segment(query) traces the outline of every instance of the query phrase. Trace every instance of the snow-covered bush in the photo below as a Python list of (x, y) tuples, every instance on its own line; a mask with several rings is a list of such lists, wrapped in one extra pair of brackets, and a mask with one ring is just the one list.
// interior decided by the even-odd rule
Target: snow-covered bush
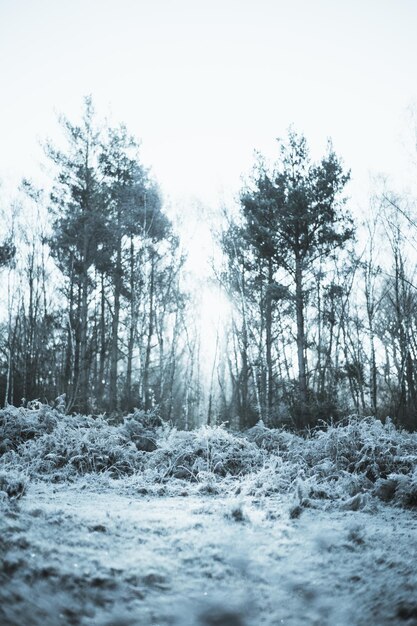
[(121, 424), (111, 424), (103, 417), (92, 417), (77, 415), (64, 415), (49, 407), (41, 407), (36, 410), (10, 408), (6, 409), (3, 424), (9, 435), (10, 442), (3, 457), (4, 463), (20, 464), (28, 469), (32, 475), (53, 475), (55, 480), (73, 475), (107, 471), (116, 476), (128, 475), (140, 471), (148, 474), (158, 481), (173, 477), (189, 480), (197, 480), (200, 473), (205, 472), (221, 477), (241, 475), (255, 470), (262, 462), (266, 452), (247, 438), (229, 433), (222, 427), (204, 427), (192, 432), (178, 431), (168, 426), (161, 427), (159, 418), (154, 414), (148, 415), (140, 410), (124, 418)]
[(410, 506), (417, 505), (417, 434), (398, 430), (388, 421), (385, 425), (373, 418), (360, 419), (354, 416), (346, 424), (330, 425), (303, 437), (282, 429), (269, 429), (261, 422), (245, 433), (233, 433), (220, 426), (211, 427), (205, 426), (193, 431), (180, 431), (162, 422), (156, 412), (148, 413), (138, 410), (118, 421), (110, 423), (104, 416), (94, 417), (78, 415), (67, 416), (48, 406), (31, 408), (8, 407), (0, 412), (0, 434), (2, 443), (0, 465), (7, 472), (17, 470), (33, 477), (43, 477), (54, 480), (63, 480), (80, 475), (105, 473), (115, 478), (139, 476), (143, 489), (152, 491), (151, 486), (174, 481), (193, 482), (200, 493), (216, 493), (225, 488), (225, 477), (235, 482), (230, 488), (245, 495), (262, 496), (295, 492), (302, 480), (306, 502), (326, 500), (362, 501), (361, 494), (370, 493), (384, 501)]
[(157, 427), (161, 426), (161, 421), (158, 416), (152, 413), (148, 414), (143, 411), (138, 411), (125, 417), (122, 424), (119, 429), (122, 436), (133, 442), (138, 450), (142, 450), (148, 452), (155, 450), (157, 446), (156, 442), (157, 432)]
[(28, 481), (25, 475), (17, 471), (13, 470), (0, 470), (0, 494), (5, 494), (8, 498), (13, 499), (18, 499), (25, 493), (27, 486)]
[(263, 453), (256, 445), (245, 438), (228, 432), (222, 427), (202, 427), (195, 431), (177, 431), (176, 429), (166, 430), (157, 442), (158, 448), (146, 458), (147, 467), (153, 468), (158, 474), (160, 478), (172, 477), (193, 480), (197, 480), (198, 475), (202, 472), (206, 472), (223, 477), (230, 475), (235, 476), (246, 474), (260, 465), (263, 459)]
[(21, 445), (18, 452), (23, 461), (27, 463), (33, 474), (53, 474), (57, 476), (57, 470), (61, 470), (63, 477), (75, 474), (82, 474), (94, 472), (110, 471), (114, 475), (131, 474), (141, 466), (139, 453), (135, 444), (123, 433), (121, 428), (110, 426), (103, 417), (96, 418), (77, 416), (64, 416), (54, 430)]
[(10, 405), (5, 408), (0, 410), (0, 456), (10, 450), (16, 450), (21, 443), (34, 439), (41, 436), (46, 433), (51, 433), (56, 427), (63, 415), (56, 410), (47, 405), (40, 405), (36, 408), (18, 408)]
[(325, 430), (315, 432), (312, 436), (305, 441), (302, 457), (306, 470), (311, 470), (315, 473), (319, 471), (326, 475), (344, 471), (350, 473), (365, 474), (368, 479), (374, 482), (379, 478), (388, 476), (391, 472), (408, 473), (415, 467), (417, 456), (417, 433), (410, 434), (404, 431), (397, 430), (390, 421), (385, 424), (374, 418), (361, 419), (354, 416), (346, 426), (331, 426)]
[(157, 409), (146, 411), (142, 409), (135, 409), (133, 412), (124, 418), (124, 422), (131, 422), (133, 421), (144, 429), (152, 430), (162, 426), (163, 422), (161, 418)]
[(112, 425), (102, 416), (96, 417), (77, 415), (66, 415), (47, 405), (41, 405), (35, 408), (18, 408), (10, 406), (0, 412), (0, 435), (2, 460), (5, 465), (19, 465), (27, 468), (32, 475), (53, 475), (54, 479), (63, 479), (72, 475), (107, 471), (116, 476), (130, 474), (143, 468), (141, 451), (153, 451), (156, 447), (157, 426), (160, 422), (159, 417), (153, 413), (147, 414), (142, 411), (136, 411), (123, 419), (122, 424)]
[(258, 424), (247, 433), (248, 438), (261, 448), (274, 453), (243, 485), (245, 492), (252, 495), (269, 495), (275, 493), (295, 492), (301, 477), (304, 483), (306, 500), (330, 500), (352, 498), (368, 492), (386, 501), (392, 500), (403, 505), (417, 505), (417, 434), (399, 430), (389, 421), (385, 424), (374, 418), (361, 419), (353, 416), (346, 425), (330, 425), (326, 428), (312, 432), (305, 438), (282, 430), (267, 429), (263, 424)]
[(390, 474), (387, 479), (380, 479), (376, 482), (374, 493), (381, 499), (388, 502), (392, 501), (407, 507), (417, 507), (417, 465), (411, 474)]
[(304, 441), (302, 437), (298, 436), (283, 429), (271, 429), (266, 427), (261, 419), (254, 427), (246, 431), (245, 435), (248, 440), (253, 442), (259, 447), (265, 450), (279, 454), (280, 456), (284, 456), (298, 443)]

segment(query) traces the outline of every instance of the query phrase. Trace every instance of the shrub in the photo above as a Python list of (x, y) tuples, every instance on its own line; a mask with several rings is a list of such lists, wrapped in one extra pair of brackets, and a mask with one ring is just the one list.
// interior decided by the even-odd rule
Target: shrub
[(262, 461), (263, 455), (257, 446), (243, 437), (231, 434), (222, 427), (202, 427), (195, 431), (178, 431), (174, 429), (164, 432), (157, 442), (158, 447), (147, 459), (147, 464), (158, 472), (161, 478), (174, 477), (196, 480), (199, 473), (206, 472), (223, 477), (230, 475), (237, 476), (248, 473), (256, 468)]
[(46, 433), (51, 433), (56, 427), (63, 415), (56, 410), (46, 405), (41, 405), (37, 408), (18, 408), (10, 405), (0, 411), (0, 456), (8, 451), (17, 449), (19, 445), (25, 442), (41, 436)]
[(27, 478), (21, 473), (14, 470), (7, 470), (9, 471), (2, 470), (0, 473), (0, 491), (6, 494), (8, 498), (13, 499), (17, 499), (21, 497), (25, 492), (27, 488)]
[[(218, 493), (221, 480), (222, 490), (227, 484), (225, 478), (235, 479), (234, 491), (239, 478), (238, 490), (243, 494), (264, 496), (295, 491), (302, 482), (306, 501), (351, 499), (368, 492), (382, 500), (408, 506), (417, 506), (417, 434), (398, 430), (388, 421), (385, 425), (373, 418), (360, 419), (352, 416), (346, 424), (328, 425), (303, 437), (281, 429), (268, 429), (260, 422), (245, 433), (233, 433), (220, 426), (212, 427), (205, 426), (193, 431), (179, 431), (162, 422), (156, 412), (148, 413), (138, 410), (112, 424), (102, 416), (92, 417), (79, 415), (67, 416), (48, 406), (37, 406), (33, 408), (8, 407), (0, 412), (0, 436), (2, 443), (0, 466), (9, 477), (8, 471), (54, 480), (63, 480), (80, 475), (106, 473), (115, 478), (132, 475), (140, 476), (142, 486), (177, 481), (195, 482), (200, 493)], [(19, 477), (14, 487), (3, 479), (0, 488), (5, 493), (24, 493), (24, 486), (19, 488)]]

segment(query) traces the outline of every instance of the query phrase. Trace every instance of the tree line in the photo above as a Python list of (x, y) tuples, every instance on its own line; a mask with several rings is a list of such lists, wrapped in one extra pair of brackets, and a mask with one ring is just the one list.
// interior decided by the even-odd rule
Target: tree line
[(123, 126), (98, 126), (91, 99), (86, 99), (82, 120), (77, 125), (62, 117), (61, 125), (65, 138), (63, 148), (47, 143), (45, 150), (50, 169), (50, 186), (41, 190), (28, 180), (21, 182), (24, 210), (8, 209), (9, 231), (0, 247), (2, 294), (2, 322), (0, 330), (0, 392), (3, 402), (19, 405), (38, 399), (43, 402), (59, 401), (67, 412), (100, 413), (116, 416), (134, 409), (157, 410), (161, 417), (187, 429), (204, 421), (228, 422), (243, 429), (261, 419), (269, 425), (287, 424), (300, 429), (353, 413), (389, 416), (410, 429), (417, 426), (417, 355), (415, 265), (413, 261), (415, 223), (411, 206), (385, 188), (373, 202), (366, 224), (356, 224), (349, 211), (346, 190), (350, 175), (330, 144), (320, 161), (312, 161), (305, 137), (291, 130), (280, 144), (277, 162), (270, 165), (259, 155), (252, 174), (241, 191), (237, 207), (225, 211), (218, 238), (219, 252), (214, 275), (232, 303), (232, 314), (217, 331), (217, 342), (209, 383), (201, 376), (200, 330), (195, 321), (194, 298), (183, 280), (185, 259), (176, 231), (166, 214), (160, 190), (140, 158), (139, 144)]
[(278, 161), (270, 166), (259, 156), (252, 176), (241, 192), (239, 209), (219, 236), (225, 260), (219, 278), (240, 308), (235, 308), (232, 328), (225, 341), (234, 348), (227, 353), (232, 392), (223, 406), (224, 413), (239, 414), (241, 427), (246, 427), (260, 417), (269, 424), (288, 423), (300, 429), (353, 414), (390, 417), (412, 430), (417, 426), (416, 259), (415, 237), (417, 224), (412, 216), (413, 206), (407, 198), (401, 198), (384, 188), (371, 199), (366, 219), (358, 225), (348, 210), (346, 188), (350, 175), (329, 143), (326, 155), (318, 162), (312, 162), (305, 137), (292, 130), (281, 144)]
[[(148, 410), (163, 403), (167, 419), (181, 411), (183, 381), (177, 372), (184, 347), (178, 340), (186, 296), (180, 289), (180, 273), (183, 261), (172, 225), (164, 213), (159, 189), (140, 160), (138, 143), (123, 126), (98, 129), (91, 99), (86, 99), (83, 119), (79, 125), (62, 118), (61, 125), (65, 135), (65, 147), (59, 149), (52, 145), (45, 145), (52, 174), (51, 189), (47, 194), (26, 180), (21, 184), (26, 200), (27, 224), (10, 241), (20, 239), (20, 251), (16, 253), (16, 243), (5, 242), (1, 261), (14, 276), (14, 289), (8, 288), (8, 319), (2, 329), (2, 369), (1, 392), (5, 403), (19, 403), (35, 399), (50, 400), (65, 394), (65, 410), (84, 412), (105, 411), (111, 414), (139, 407)], [(44, 226), (38, 218), (46, 206), (48, 219)], [(7, 283), (7, 269), (3, 269), (3, 285)]]

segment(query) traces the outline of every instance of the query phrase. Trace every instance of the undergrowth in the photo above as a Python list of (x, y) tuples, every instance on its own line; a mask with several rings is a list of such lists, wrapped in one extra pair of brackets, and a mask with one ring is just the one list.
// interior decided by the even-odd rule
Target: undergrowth
[(13, 492), (13, 475), (21, 487), (19, 493), (24, 493), (26, 478), (59, 481), (72, 480), (81, 476), (105, 475), (110, 479), (131, 478), (144, 492), (165, 493), (164, 485), (193, 484), (200, 493), (217, 494), (226, 484), (244, 495), (265, 496), (283, 493), (298, 494), (297, 507), (309, 506), (320, 501), (343, 500), (346, 506), (361, 507), (361, 494), (369, 494), (387, 502), (391, 501), (406, 506), (417, 506), (417, 435), (399, 430), (389, 421), (383, 425), (378, 419), (352, 417), (346, 425), (331, 425), (302, 436), (280, 429), (269, 429), (260, 422), (246, 433), (233, 433), (220, 426), (199, 428), (193, 431), (180, 431), (161, 421), (156, 414), (137, 411), (112, 424), (103, 416), (66, 415), (44, 404), (35, 408), (8, 407), (0, 411), (0, 492), (11, 498), (9, 491)]

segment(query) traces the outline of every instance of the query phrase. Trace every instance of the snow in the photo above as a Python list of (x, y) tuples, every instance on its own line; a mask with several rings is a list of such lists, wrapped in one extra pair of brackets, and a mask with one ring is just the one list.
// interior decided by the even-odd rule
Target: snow
[(160, 496), (139, 494), (132, 481), (88, 480), (81, 478), (72, 483), (53, 484), (32, 481), (25, 496), (19, 501), (3, 501), (1, 525), (0, 623), (5, 626), (52, 626), (71, 624), (86, 626), (168, 625), (189, 626), (362, 625), (417, 624), (416, 517), (412, 511), (393, 507), (371, 497), (360, 510), (349, 510), (336, 503), (315, 507), (302, 507), (299, 517), (290, 518), (295, 496), (288, 494), (265, 496), (236, 495), (227, 489), (218, 495), (206, 496), (183, 488), (182, 495)]
[(360, 626), (417, 625), (417, 515), (417, 434), (399, 430), (390, 422), (353, 417), (341, 424), (332, 424), (302, 436), (282, 429), (269, 429), (260, 423), (245, 433), (235, 433), (223, 427), (203, 427), (194, 431), (181, 431), (140, 410), (112, 424), (103, 417), (64, 415), (57, 409), (44, 405), (33, 408), (7, 407), (0, 412), (0, 626)]

